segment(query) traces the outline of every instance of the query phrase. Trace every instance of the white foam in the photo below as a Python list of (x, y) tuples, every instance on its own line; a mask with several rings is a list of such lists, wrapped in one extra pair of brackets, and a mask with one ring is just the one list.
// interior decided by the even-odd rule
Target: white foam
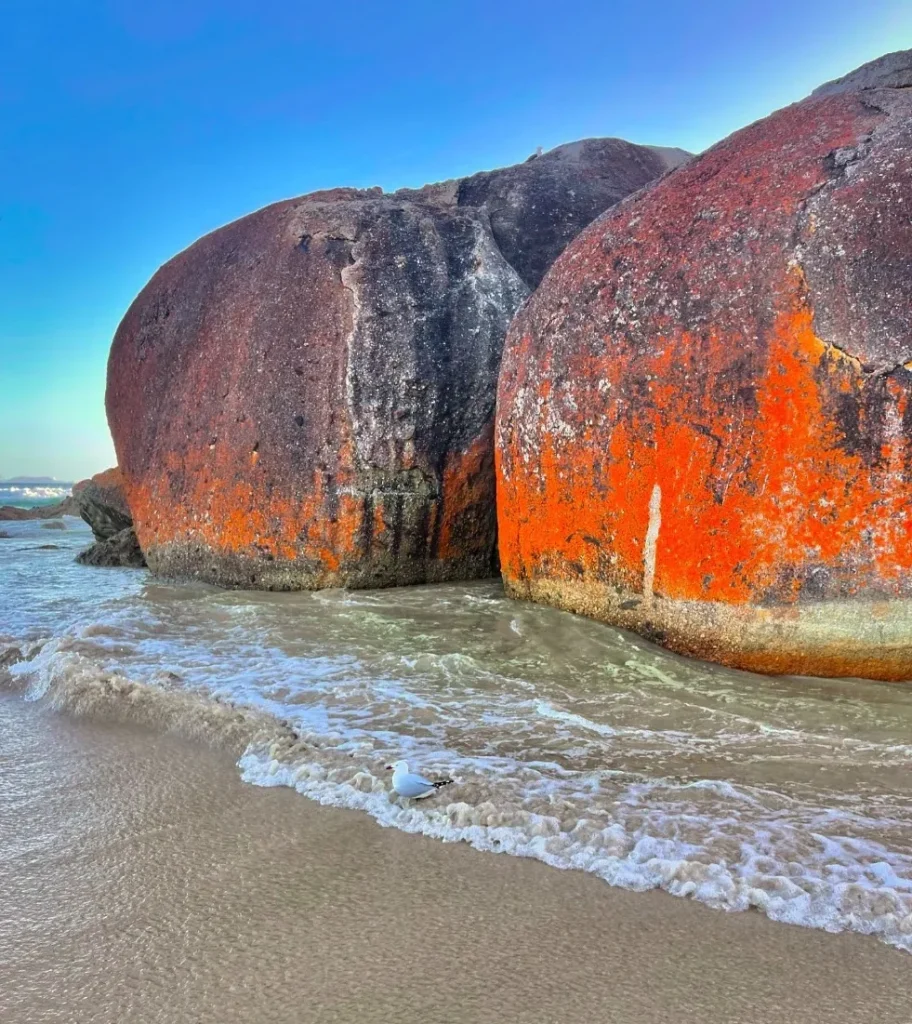
[[(649, 794), (655, 798), (650, 811), (605, 824), (581, 818), (565, 828), (558, 806), (552, 814), (530, 812), (488, 800), (477, 804), (460, 798), (458, 785), (449, 804), (436, 797), (436, 806), (403, 803), (392, 798), (383, 777), (353, 766), (347, 772), (311, 762), (290, 763), (261, 747), (251, 746), (238, 761), (244, 780), (259, 786), (287, 786), (320, 804), (364, 811), (384, 826), (448, 841), (465, 841), (478, 850), (538, 859), (556, 868), (589, 871), (614, 886), (637, 891), (659, 888), (675, 896), (689, 896), (712, 907), (728, 910), (759, 909), (773, 920), (835, 932), (848, 930), (875, 935), (894, 946), (912, 952), (912, 860), (873, 842), (806, 833), (794, 822), (770, 820), (762, 827), (744, 826), (736, 839), (726, 827), (740, 823), (707, 815), (690, 816), (690, 839), (675, 835), (681, 821), (663, 810), (669, 783), (637, 784), (619, 805), (643, 807)], [(754, 806), (758, 801), (729, 784), (704, 780), (678, 787), (681, 792), (698, 789)], [(713, 845), (720, 844), (735, 852), (733, 858), (721, 857)], [(790, 853), (803, 859), (788, 860)]]

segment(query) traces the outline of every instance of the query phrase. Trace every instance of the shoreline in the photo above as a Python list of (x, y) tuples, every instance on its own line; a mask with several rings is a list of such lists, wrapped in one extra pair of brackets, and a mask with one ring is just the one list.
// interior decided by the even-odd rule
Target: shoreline
[(133, 725), (73, 718), (2, 694), (0, 710), (6, 765), (0, 783), (0, 808), (11, 825), (0, 845), (0, 886), (6, 894), (0, 941), (6, 983), (0, 986), (0, 1018), (30, 1022), (73, 1021), (76, 1005), (92, 1021), (359, 1021), (564, 1022), (589, 1020), (650, 1024), (674, 1019), (723, 1024), (791, 1024), (795, 1021), (909, 1023), (908, 954), (856, 933), (831, 934), (772, 922), (756, 912), (726, 913), (659, 892), (628, 893), (582, 872), (557, 870), (531, 859), (483, 854), (468, 847), (379, 827), (362, 813), (318, 806), (286, 788), (262, 789), (242, 783), (232, 755)]

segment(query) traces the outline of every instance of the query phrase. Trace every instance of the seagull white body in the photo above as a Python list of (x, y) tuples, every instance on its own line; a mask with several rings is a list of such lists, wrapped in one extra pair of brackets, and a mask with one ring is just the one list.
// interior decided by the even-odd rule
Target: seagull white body
[(439, 788), (452, 783), (452, 779), (446, 778), (432, 781), (418, 774), (410, 773), (407, 761), (400, 760), (387, 766), (387, 770), (393, 770), (392, 785), (393, 789), (398, 795), (411, 799), (422, 799), (433, 795)]

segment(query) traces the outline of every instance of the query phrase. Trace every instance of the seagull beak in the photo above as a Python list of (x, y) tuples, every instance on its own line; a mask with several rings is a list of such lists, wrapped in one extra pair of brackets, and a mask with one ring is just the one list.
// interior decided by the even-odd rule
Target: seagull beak
[(385, 770), (390, 771), (394, 770), (393, 769), (393, 765), (389, 764), (385, 766)]

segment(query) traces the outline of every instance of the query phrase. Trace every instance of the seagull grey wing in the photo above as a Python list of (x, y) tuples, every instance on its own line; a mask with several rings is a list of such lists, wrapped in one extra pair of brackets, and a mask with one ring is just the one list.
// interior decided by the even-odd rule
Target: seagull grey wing
[(433, 788), (433, 784), (422, 777), (414, 774), (407, 774), (398, 781), (398, 790), (400, 794), (410, 798), (426, 793)]

